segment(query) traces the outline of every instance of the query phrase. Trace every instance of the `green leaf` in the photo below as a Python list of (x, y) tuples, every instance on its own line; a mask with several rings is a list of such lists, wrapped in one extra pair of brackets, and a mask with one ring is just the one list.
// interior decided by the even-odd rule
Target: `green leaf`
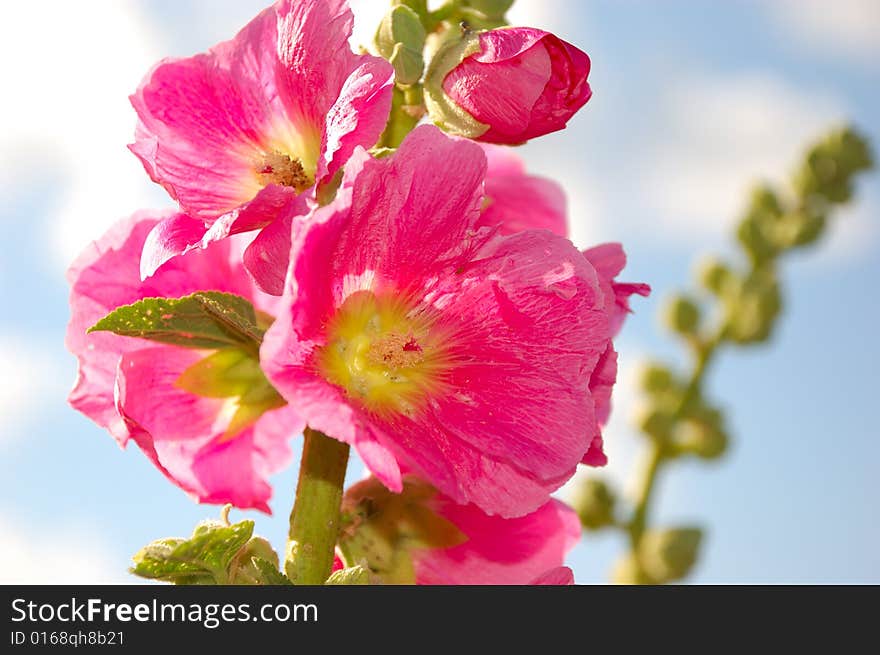
[(261, 584), (268, 586), (292, 586), (292, 582), (282, 573), (278, 569), (277, 565), (272, 564), (264, 559), (257, 558), (253, 558), (252, 561), (259, 571), (261, 575), (262, 580)]
[(254, 522), (248, 520), (232, 525), (211, 521), (200, 524), (189, 539), (167, 538), (156, 541), (145, 547), (133, 557), (134, 563), (131, 572), (141, 577), (179, 584), (228, 584), (230, 579), (230, 566), (253, 534)]
[(163, 343), (194, 348), (211, 349), (246, 345), (252, 348), (258, 348), (264, 332), (257, 326), (257, 316), (250, 301), (236, 295), (218, 292), (197, 292), (182, 298), (146, 298), (132, 304), (117, 308), (90, 328), (88, 332), (107, 331), (123, 336), (142, 338)]
[(336, 571), (329, 577), (325, 584), (328, 585), (370, 585), (370, 574), (366, 569), (360, 566), (352, 567)]

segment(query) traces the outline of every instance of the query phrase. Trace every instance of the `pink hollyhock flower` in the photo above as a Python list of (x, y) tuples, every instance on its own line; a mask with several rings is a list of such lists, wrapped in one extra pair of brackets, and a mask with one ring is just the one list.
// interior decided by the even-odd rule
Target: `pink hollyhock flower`
[[(85, 251), (68, 270), (72, 316), (67, 330), (66, 345), (79, 361), (78, 379), (68, 402), (105, 429), (124, 447), (132, 439), (169, 479), (200, 501), (269, 511), (267, 503), (272, 491), (266, 479), (290, 461), (289, 437), (301, 431), (303, 423), (265, 381), (255, 357), (248, 359), (242, 352), (196, 350), (101, 332), (86, 333), (89, 328), (115, 308), (149, 297), (181, 297), (204, 289), (232, 293), (251, 300), (259, 312), (273, 312), (278, 299), (258, 292), (241, 265), (242, 237), (231, 239), (167, 262), (146, 282), (140, 280), (138, 259), (148, 234), (162, 221), (176, 218), (172, 214), (144, 211), (118, 224)], [(241, 414), (238, 409), (255, 409), (238, 395), (214, 394), (216, 398), (190, 392), (187, 382), (207, 358), (209, 364), (233, 365), (244, 392), (264, 392), (255, 412)]]
[(441, 86), (447, 96), (477, 122), (483, 124), (482, 133), (467, 135), (484, 142), (514, 144), (563, 129), (574, 114), (590, 99), (592, 92), (587, 80), (591, 65), (589, 57), (579, 49), (547, 32), (533, 28), (517, 27), (497, 29), (480, 33), (476, 52), (469, 54), (445, 76)]
[[(488, 167), (485, 185), (486, 205), (478, 222), (479, 226), (497, 227), (502, 234), (511, 234), (525, 229), (544, 228), (563, 236), (567, 235), (566, 206), (564, 192), (555, 182), (526, 174), (522, 160), (508, 147), (483, 144), (483, 149), (487, 156)], [(613, 335), (618, 333), (630, 308), (629, 297), (633, 294), (647, 296), (650, 292), (649, 285), (620, 283), (615, 280), (626, 264), (626, 257), (621, 244), (609, 243), (586, 250), (584, 254), (594, 267), (598, 275)], [(590, 378), (589, 386), (595, 403), (598, 426), (591, 445), (582, 463), (594, 466), (603, 466), (608, 463), (603, 448), (601, 429), (608, 421), (611, 409), (611, 396), (617, 373), (617, 354), (610, 342)]]
[(603, 295), (594, 267), (568, 240), (543, 230), (530, 230), (504, 237), (489, 229), (477, 230), (486, 165), (482, 150), (471, 141), (450, 139), (430, 125), (414, 129), (395, 154), (377, 161), (360, 152), (347, 166), (346, 178), (335, 200), (294, 226), (291, 263), (279, 317), (266, 335), (261, 352), (263, 367), (272, 383), (313, 428), (353, 445), (372, 472), (392, 490), (402, 490), (401, 465), (426, 480), (458, 504), (473, 503), (485, 512), (513, 518), (535, 510), (572, 475), (598, 428), (589, 381), (610, 341), (611, 333)]
[[(645, 296), (650, 295), (650, 286), (642, 283), (619, 283), (615, 279), (622, 271), (626, 263), (626, 256), (620, 243), (606, 243), (584, 251), (584, 255), (597, 271), (602, 292), (605, 298), (605, 305), (613, 335), (617, 334), (621, 328), (627, 313), (631, 312), (629, 305), (629, 297), (634, 294)], [(603, 466), (607, 464), (607, 457), (604, 452), (601, 430), (610, 418), (612, 389), (617, 377), (617, 354), (609, 341), (607, 349), (603, 354), (590, 379), (590, 388), (595, 404), (599, 429), (595, 434), (590, 448), (581, 463), (592, 466)]]
[(485, 186), (486, 205), (477, 226), (499, 226), (501, 234), (510, 234), (526, 229), (546, 229), (561, 236), (568, 236), (565, 193), (558, 184), (550, 180), (527, 174), (522, 159), (514, 153), (512, 148), (492, 145), (482, 145), (488, 164)]
[[(307, 211), (301, 194), (331, 177), (343, 165), (356, 146), (372, 147), (384, 129), (390, 109), (393, 68), (381, 58), (352, 53), (348, 44), (353, 18), (345, 0), (280, 0), (249, 23), (232, 39), (192, 58), (163, 60), (149, 73), (131, 100), (140, 119), (131, 149), (140, 159), (149, 175), (178, 201), (183, 212), (160, 223), (149, 241), (141, 272), (145, 278), (171, 257), (231, 234), (268, 227), (280, 216)], [(278, 256), (272, 247), (284, 244), (274, 234), (255, 240), (248, 261), (253, 264)], [(264, 282), (266, 267), (249, 267), (261, 284), (280, 293), (280, 276), (274, 275)]]
[[(550, 500), (535, 511), (522, 517), (508, 519), (488, 515), (474, 505), (459, 505), (415, 477), (405, 476), (402, 494), (391, 493), (374, 478), (369, 478), (348, 489), (343, 502), (344, 520), (348, 522), (341, 535), (339, 547), (348, 563), (364, 565), (388, 584), (450, 585), (524, 585), (536, 582), (564, 563), (566, 555), (580, 539), (581, 527), (575, 511), (556, 500)], [(541, 584), (563, 584), (557, 581)]]

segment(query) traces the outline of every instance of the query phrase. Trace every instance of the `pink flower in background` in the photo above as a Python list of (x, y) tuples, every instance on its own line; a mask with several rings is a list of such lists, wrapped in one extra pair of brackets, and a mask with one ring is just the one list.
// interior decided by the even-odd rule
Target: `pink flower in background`
[(471, 142), (451, 139), (429, 125), (411, 132), (396, 154), (376, 161), (362, 152), (351, 161), (336, 200), (295, 226), (291, 266), (279, 316), (266, 335), (260, 357), (269, 380), (313, 428), (353, 445), (371, 471), (392, 491), (402, 489), (401, 466), (426, 480), (455, 502), (475, 505), (485, 512), (514, 518), (535, 510), (571, 476), (599, 428), (588, 383), (611, 339), (608, 315), (595, 269), (568, 240), (543, 230), (529, 230), (502, 238), (491, 229), (474, 230), (480, 214), (486, 163), (481, 149)]
[(505, 144), (515, 144), (563, 129), (574, 114), (590, 99), (592, 92), (587, 80), (590, 70), (590, 59), (585, 53), (550, 33), (538, 29), (518, 27), (492, 30), (479, 34), (479, 51), (467, 57), (447, 74), (443, 82), (444, 92), (474, 119), (488, 128), (476, 138), (480, 141)]
[(500, 226), (501, 234), (510, 234), (526, 229), (546, 229), (561, 236), (568, 236), (565, 193), (555, 181), (528, 174), (522, 160), (512, 148), (487, 144), (482, 146), (487, 158), (488, 166), (485, 184), (486, 205), (477, 226)]
[(572, 570), (567, 567), (557, 567), (546, 572), (531, 582), (532, 585), (553, 585), (557, 586), (564, 585), (574, 585), (574, 576)]
[(256, 360), (234, 352), (212, 353), (101, 332), (87, 333), (88, 329), (115, 308), (148, 297), (181, 297), (200, 290), (222, 291), (246, 297), (262, 312), (273, 313), (278, 299), (257, 291), (241, 264), (244, 237), (237, 237), (169, 261), (144, 283), (139, 274), (140, 253), (150, 231), (162, 221), (175, 220), (174, 214), (144, 211), (118, 224), (85, 251), (68, 270), (72, 316), (67, 331), (66, 345), (79, 361), (78, 380), (68, 399), (72, 406), (108, 430), (123, 447), (132, 439), (170, 480), (202, 502), (225, 503), (267, 511), (271, 490), (266, 478), (290, 462), (289, 438), (302, 430), (302, 422), (280, 398), (259, 416), (236, 416), (241, 398), (200, 396), (187, 390), (183, 373), (212, 356), (237, 367), (242, 382), (252, 378), (267, 385)]
[[(606, 243), (584, 251), (584, 255), (594, 267), (598, 275), (613, 336), (616, 335), (622, 327), (626, 315), (630, 312), (629, 301), (630, 296), (635, 294), (647, 297), (650, 293), (650, 286), (643, 283), (619, 283), (615, 279), (622, 271), (626, 264), (626, 256), (620, 243)], [(595, 403), (597, 420), (600, 428), (606, 424), (610, 416), (612, 391), (617, 375), (617, 354), (609, 341), (608, 347), (590, 378), (590, 387)], [(581, 463), (592, 466), (604, 466), (607, 462), (607, 457), (604, 452), (601, 430), (597, 430), (590, 448)]]
[[(234, 233), (264, 228), (283, 216), (307, 212), (304, 193), (339, 170), (356, 146), (372, 147), (384, 128), (389, 114), (393, 69), (381, 58), (351, 53), (348, 43), (353, 18), (345, 0), (280, 0), (249, 23), (236, 37), (192, 58), (163, 60), (149, 73), (131, 100), (140, 118), (132, 151), (140, 158), (148, 174), (178, 201), (183, 212), (161, 222), (148, 242), (141, 273), (145, 278), (171, 257)], [(282, 276), (267, 269), (266, 261), (278, 259), (277, 248), (290, 248), (278, 230), (254, 241), (247, 266), (266, 289), (280, 294)]]
[[(550, 500), (535, 511), (522, 517), (509, 519), (488, 515), (473, 505), (459, 505), (412, 476), (405, 476), (402, 494), (392, 494), (373, 478), (362, 481), (347, 491), (343, 504), (344, 512), (351, 523), (342, 533), (340, 547), (351, 564), (363, 562), (386, 583), (432, 585), (516, 585), (535, 584), (563, 564), (567, 554), (581, 537), (580, 523), (574, 511), (559, 501)], [(557, 581), (539, 584), (569, 584)]]

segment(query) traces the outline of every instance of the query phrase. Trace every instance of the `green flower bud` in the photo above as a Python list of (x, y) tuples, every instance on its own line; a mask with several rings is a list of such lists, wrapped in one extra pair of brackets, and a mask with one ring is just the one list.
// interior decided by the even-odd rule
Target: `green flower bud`
[(726, 287), (729, 282), (734, 279), (734, 274), (728, 266), (722, 262), (714, 258), (706, 258), (698, 264), (697, 277), (701, 285), (706, 289), (718, 295), (723, 294)]
[(371, 584), (371, 577), (368, 570), (360, 566), (355, 566), (333, 572), (325, 584), (328, 585), (367, 585)]
[(694, 419), (688, 419), (679, 423), (675, 428), (674, 443), (680, 453), (692, 454), (704, 459), (714, 459), (720, 457), (726, 450), (728, 442), (728, 437), (721, 429), (709, 423)]
[(376, 48), (380, 55), (386, 59), (390, 60), (394, 53), (396, 47), (400, 45), (413, 53), (421, 54), (425, 46), (426, 32), (417, 12), (405, 5), (396, 5), (388, 12), (381, 22), (375, 37)]
[(843, 128), (832, 133), (810, 149), (804, 163), (795, 175), (794, 185), (802, 200), (807, 200), (814, 196), (822, 196), (830, 203), (845, 203), (851, 199), (853, 178), (858, 172), (872, 168), (873, 158), (868, 143), (857, 133), (850, 128)]
[(266, 584), (263, 573), (259, 565), (255, 560), (261, 560), (270, 564), (277, 570), (279, 562), (278, 556), (268, 541), (261, 537), (252, 537), (238, 553), (230, 565), (229, 574), (230, 584), (241, 585), (253, 585)]
[(673, 387), (674, 379), (672, 372), (666, 366), (656, 363), (648, 363), (643, 367), (640, 377), (640, 387), (646, 392), (651, 394), (662, 393)]
[(466, 0), (466, 5), (482, 13), (486, 18), (500, 20), (504, 19), (506, 13), (512, 6), (515, 0)]
[(683, 296), (676, 296), (667, 302), (664, 313), (664, 319), (667, 325), (673, 330), (684, 335), (691, 335), (695, 334), (698, 328), (700, 320), (700, 312), (699, 308), (693, 300)]
[(395, 0), (392, 4), (405, 6), (414, 11), (419, 17), (423, 19), (428, 16), (429, 12), (428, 4), (428, 0)]
[(613, 493), (604, 481), (593, 478), (586, 478), (581, 484), (572, 500), (572, 504), (579, 517), (584, 528), (591, 530), (597, 530), (614, 523), (614, 514), (615, 498)]
[(395, 45), (392, 53), (388, 60), (394, 68), (395, 72), (395, 79), (398, 84), (409, 85), (417, 83), (421, 78), (424, 68), (424, 61), (421, 50), (417, 51), (413, 50), (401, 43)]
[(679, 528), (677, 529), (653, 530), (645, 533), (641, 539), (638, 552), (638, 560), (644, 574), (658, 583), (666, 583), (681, 579), (689, 573), (696, 561), (703, 532), (698, 528)]
[(797, 221), (793, 223), (790, 239), (790, 247), (794, 247), (808, 245), (815, 242), (821, 235), (824, 231), (827, 221), (825, 215), (812, 216), (801, 214), (797, 214)]
[(777, 317), (781, 310), (781, 298), (777, 280), (773, 272), (766, 269), (759, 269), (743, 282), (737, 294), (727, 305), (727, 334), (734, 341), (741, 344), (765, 341), (771, 333)]
[(631, 555), (627, 555), (617, 561), (613, 567), (611, 575), (611, 579), (612, 583), (620, 585), (646, 585), (657, 584), (642, 569), (637, 559)]
[(664, 440), (668, 438), (674, 425), (673, 418), (668, 412), (656, 406), (653, 406), (641, 411), (637, 419), (637, 423), (640, 429), (647, 434), (659, 440)]

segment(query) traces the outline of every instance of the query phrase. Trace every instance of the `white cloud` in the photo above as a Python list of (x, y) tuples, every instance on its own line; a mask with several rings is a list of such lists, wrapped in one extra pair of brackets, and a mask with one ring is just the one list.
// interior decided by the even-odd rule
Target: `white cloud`
[(806, 145), (834, 124), (841, 121), (844, 113), (835, 99), (814, 90), (806, 91), (795, 88), (780, 79), (763, 74), (716, 77), (686, 76), (669, 88), (658, 109), (663, 130), (657, 142), (647, 147), (646, 177), (643, 188), (652, 207), (665, 221), (664, 228), (675, 238), (701, 238), (726, 234), (741, 208), (749, 188), (756, 181), (767, 179), (774, 181), (784, 180)]
[(39, 532), (22, 529), (21, 522), (0, 513), (0, 561), (4, 562), (0, 570), (0, 585), (20, 584), (56, 585), (61, 584), (123, 584), (135, 582), (125, 574), (124, 558), (116, 554), (101, 540), (78, 529), (62, 526)]
[(7, 442), (14, 440), (30, 417), (43, 405), (55, 402), (63, 392), (59, 382), (64, 376), (59, 373), (57, 365), (37, 345), (20, 338), (7, 335), (0, 335), (0, 370), (4, 371), (3, 381), (0, 385), (0, 448)]
[(4, 7), (0, 30), (0, 49), (6, 93), (0, 107), (0, 191), (5, 197), (14, 194), (17, 188), (41, 188), (57, 179), (61, 188), (44, 191), (58, 203), (51, 208), (50, 227), (58, 257), (66, 263), (116, 219), (135, 210), (155, 199), (153, 186), (134, 157), (125, 147), (133, 135), (135, 116), (127, 98), (160, 54), (135, 0), (93, 0), (87, 3), (52, 0), (45, 2), (16, 2)]
[(875, 0), (836, 0), (832, 3), (825, 0), (778, 0), (763, 4), (785, 32), (804, 45), (817, 51), (816, 56), (823, 57), (830, 53), (871, 64), (876, 66), (880, 60), (880, 3)]

